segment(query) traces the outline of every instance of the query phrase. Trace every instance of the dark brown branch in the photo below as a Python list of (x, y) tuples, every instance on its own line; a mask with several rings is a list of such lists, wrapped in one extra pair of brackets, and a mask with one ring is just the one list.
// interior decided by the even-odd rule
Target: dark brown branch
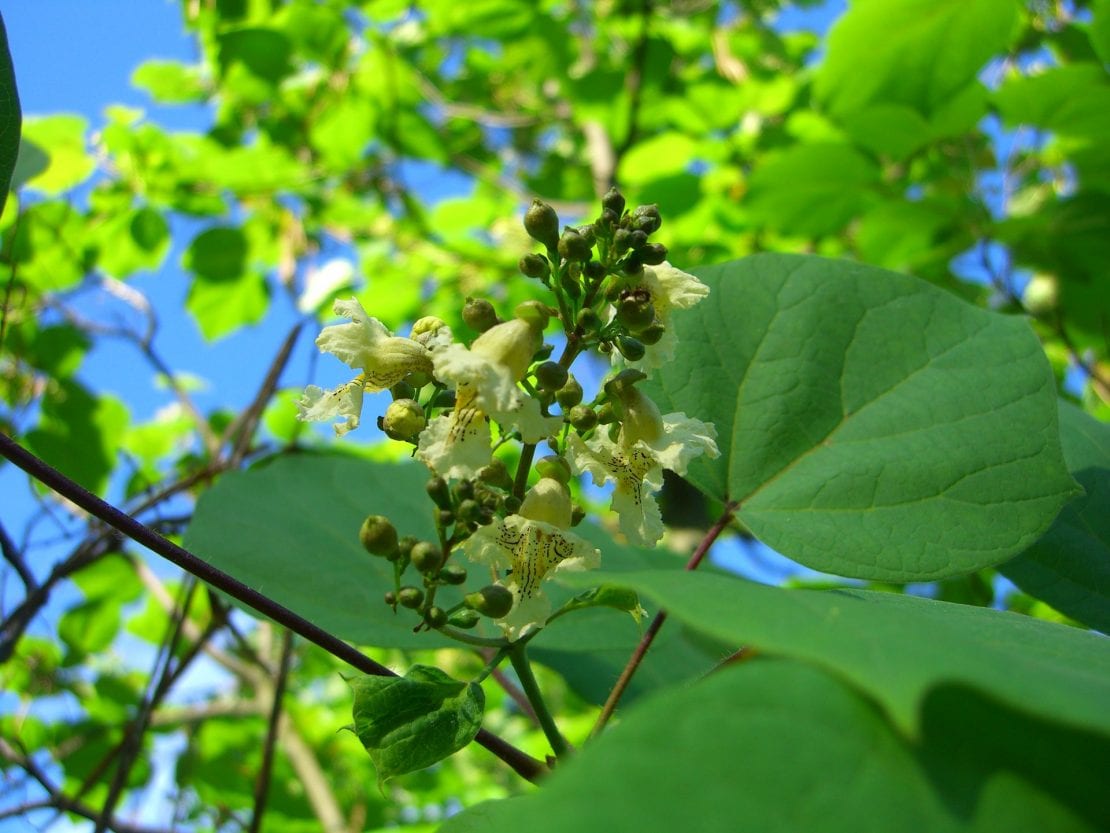
[[(603, 729), (614, 713), (620, 700), (651, 646), (656, 636), (666, 620), (666, 610), (660, 610), (655, 616), (644, 633), (608, 697), (591, 732), (591, 737), (596, 737)], [(686, 571), (695, 571), (702, 562), (710, 547), (731, 522), (738, 503), (730, 501), (715, 524), (705, 535), (685, 566)]]
[(23, 583), (28, 593), (34, 592), (38, 585), (37, 581), (27, 565), (23, 557), (0, 520), (0, 551), (5, 559), (13, 568)]
[(253, 798), (253, 808), (248, 833), (260, 833), (262, 823), (268, 798), (271, 776), (282, 709), (282, 703), (291, 664), (293, 641), (292, 631), (284, 630), (280, 664), (273, 694), (273, 700), (263, 752), (262, 764), (257, 776)]
[[(393, 672), (328, 632), (206, 562), (194, 554), (167, 540), (146, 526), (85, 489), (21, 447), (7, 435), (0, 433), (0, 453), (24, 471), (133, 540), (165, 558), (188, 572), (317, 645), (363, 673), (380, 676), (396, 676)], [(524, 778), (534, 781), (546, 770), (544, 764), (484, 729), (476, 737), (477, 742), (501, 759)]]

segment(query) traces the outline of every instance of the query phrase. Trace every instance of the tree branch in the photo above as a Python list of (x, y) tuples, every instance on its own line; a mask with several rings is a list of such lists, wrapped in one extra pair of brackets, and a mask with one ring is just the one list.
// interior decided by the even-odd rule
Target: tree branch
[(282, 714), (282, 703), (290, 669), (293, 643), (291, 631), (285, 630), (284, 634), (279, 671), (274, 686), (268, 728), (263, 750), (262, 763), (256, 779), (249, 833), (260, 833), (269, 793), (276, 742), (279, 732), (279, 724)]
[[(104, 501), (21, 447), (7, 435), (0, 433), (0, 453), (20, 468), (74, 503), (127, 536), (197, 577), (312, 642), (363, 673), (380, 676), (397, 676), (392, 671), (323, 629), (209, 564), (194, 554), (169, 541), (132, 517)], [(476, 737), (477, 742), (499, 757), (521, 776), (531, 781), (537, 780), (545, 770), (544, 764), (484, 729)]]

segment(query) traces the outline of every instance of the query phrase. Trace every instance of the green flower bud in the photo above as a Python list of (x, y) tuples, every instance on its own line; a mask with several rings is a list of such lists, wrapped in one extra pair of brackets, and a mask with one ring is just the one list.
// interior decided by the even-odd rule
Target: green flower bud
[(604, 382), (603, 389), (612, 396), (618, 396), (622, 388), (629, 388), (638, 383), (647, 379), (647, 375), (641, 370), (633, 368), (625, 368), (620, 371)]
[(580, 432), (585, 432), (595, 427), (598, 423), (598, 416), (594, 410), (584, 405), (579, 405), (570, 409), (567, 417), (571, 425)]
[(406, 381), (401, 381), (389, 389), (393, 400), (415, 399), (416, 395), (416, 388), (411, 384)]
[(439, 526), (445, 528), (450, 526), (455, 523), (455, 515), (453, 511), (448, 509), (442, 509), (437, 512), (437, 522)]
[(648, 234), (641, 230), (632, 230), (630, 237), (630, 242), (631, 248), (638, 251), (645, 247), (648, 243)]
[(636, 333), (637, 338), (646, 345), (654, 345), (660, 341), (665, 332), (665, 326), (660, 323), (652, 323), (652, 324)]
[(477, 501), (472, 499), (465, 499), (460, 503), (456, 514), (459, 519), (466, 523), (477, 523), (481, 509), (481, 507)]
[(638, 253), (633, 251), (628, 254), (621, 265), (622, 271), (627, 275), (632, 276), (636, 276), (641, 274), (643, 270), (643, 259)]
[(645, 265), (659, 265), (665, 261), (668, 253), (667, 249), (664, 245), (657, 243), (650, 243), (640, 249), (639, 253)]
[(571, 471), (568, 463), (563, 457), (555, 455), (550, 455), (543, 458), (536, 463), (536, 468), (541, 477), (555, 480), (564, 485), (570, 482), (571, 475)]
[(661, 414), (656, 404), (646, 395), (633, 386), (625, 386), (620, 389), (618, 394), (624, 411), (623, 429), (626, 440), (631, 444), (641, 440), (651, 443), (663, 436), (664, 430)]
[(606, 208), (601, 213), (595, 225), (600, 228), (609, 231), (619, 222), (620, 216), (611, 210)]
[(637, 361), (643, 358), (646, 352), (644, 344), (638, 340), (629, 336), (622, 335), (617, 337), (616, 342), (616, 347), (625, 358), (630, 361)]
[(464, 479), (457, 482), (452, 488), (452, 492), (457, 500), (464, 500), (473, 498), (475, 493), (474, 484), (471, 480)]
[(509, 495), (504, 498), (504, 507), (507, 514), (516, 514), (521, 505), (521, 500), (514, 495)]
[(555, 346), (546, 343), (541, 345), (539, 349), (533, 354), (532, 361), (535, 362), (542, 362), (547, 360), (553, 352)]
[(518, 267), (522, 274), (529, 277), (544, 280), (550, 275), (550, 266), (548, 260), (540, 254), (526, 254), (518, 261)]
[(508, 489), (512, 489), (512, 479), (505, 464), (499, 459), (494, 458), (492, 462), (479, 470), (478, 477), (482, 482), (499, 488)]
[(579, 234), (588, 244), (592, 248), (596, 242), (596, 232), (594, 227), (591, 223), (585, 225), (579, 226), (575, 229)]
[(624, 228), (619, 228), (614, 234), (613, 238), (615, 251), (619, 255), (623, 254), (631, 248), (631, 230)]
[(398, 551), (398, 536), (395, 528), (386, 517), (379, 515), (370, 515), (363, 521), (359, 533), (359, 541), (369, 554), (383, 556), (392, 556)]
[(565, 411), (577, 405), (582, 401), (583, 395), (583, 390), (581, 386), (573, 376), (568, 374), (567, 379), (561, 388), (556, 391), (556, 399), (561, 407)]
[(604, 209), (611, 211), (619, 218), (623, 213), (625, 208), (626, 202), (624, 197), (615, 186), (609, 189), (607, 193), (603, 196), (601, 202)]
[(618, 418), (611, 403), (605, 403), (599, 407), (596, 413), (597, 423), (604, 425), (611, 424), (616, 422)]
[(514, 308), (514, 316), (529, 323), (534, 329), (541, 332), (546, 328), (550, 318), (557, 315), (557, 310), (536, 300), (522, 302)]
[(571, 275), (565, 274), (560, 281), (560, 285), (569, 297), (576, 299), (580, 297), (582, 293), (582, 289), (581, 285), (577, 279)]
[(424, 618), (427, 623), (431, 628), (436, 629), (442, 628), (448, 621), (448, 617), (446, 611), (437, 606), (433, 606), (426, 611)]
[(535, 370), (535, 375), (538, 387), (542, 390), (557, 391), (568, 381), (569, 375), (565, 367), (554, 361), (546, 361), (538, 366)]
[(586, 516), (585, 510), (579, 504), (574, 504), (572, 509), (571, 524), (572, 527), (579, 525)]
[(591, 260), (584, 266), (584, 274), (591, 280), (595, 281), (603, 277), (606, 271), (604, 265), (599, 260)]
[(466, 582), (467, 576), (467, 572), (466, 568), (459, 564), (449, 564), (437, 573), (437, 578), (447, 584), (452, 585), (460, 585)]
[(402, 441), (414, 441), (426, 426), (426, 418), (422, 407), (414, 399), (398, 399), (389, 405), (383, 418), (383, 431), (392, 439)]
[(448, 620), (448, 624), (459, 629), (470, 629), (476, 626), (481, 619), (481, 615), (476, 610), (468, 609), (463, 609), (451, 615)]
[(443, 561), (442, 552), (437, 545), (422, 540), (413, 547), (410, 555), (412, 564), (423, 574), (430, 574), (438, 571)]
[(556, 249), (559, 241), (559, 222), (557, 214), (553, 208), (540, 200), (534, 199), (524, 216), (524, 227), (530, 236), (550, 250)]
[(415, 546), (419, 539), (413, 536), (404, 536), (399, 539), (398, 546), (398, 553), (407, 565), (409, 560), (412, 548)]
[(452, 504), (447, 482), (442, 476), (434, 476), (426, 483), (426, 490), (429, 496), (438, 508), (443, 509), (449, 509)]
[(656, 312), (652, 302), (650, 293), (640, 290), (635, 290), (624, 293), (617, 303), (617, 320), (633, 333), (637, 332), (651, 325), (655, 318)]
[[(548, 458), (549, 462), (546, 473), (541, 472), (541, 478), (526, 494), (518, 513), (525, 518), (550, 524), (561, 529), (569, 528), (572, 508), (569, 492), (566, 483), (570, 478), (569, 465), (564, 461), (554, 462), (560, 458)], [(559, 477), (566, 477), (565, 481)]]
[(395, 609), (397, 605), (397, 597), (395, 591), (387, 591), (384, 595), (384, 599), (385, 603)]
[(483, 615), (493, 618), (502, 618), (508, 614), (512, 608), (513, 598), (511, 591), (503, 585), (496, 584), (487, 586), (478, 591), (465, 595), (464, 600), (467, 607)]
[(597, 330), (601, 323), (599, 316), (593, 309), (587, 308), (580, 311), (576, 319), (576, 324), (584, 332), (592, 332)]
[(423, 603), (424, 597), (424, 593), (422, 589), (414, 586), (407, 586), (400, 589), (397, 595), (398, 602), (404, 607), (411, 609), (416, 609)]
[(661, 217), (657, 204), (650, 204), (648, 205), (639, 206), (632, 212), (632, 228), (636, 230), (641, 230), (650, 235), (659, 229), (662, 223)]
[(482, 333), (494, 326), (501, 323), (493, 306), (488, 300), (467, 297), (461, 314), (464, 322), (467, 326), (478, 333)]
[(1035, 274), (1027, 285), (1022, 295), (1022, 302), (1026, 310), (1034, 316), (1042, 317), (1047, 315), (1056, 309), (1059, 303), (1059, 285), (1055, 276), (1047, 274)]
[(426, 316), (419, 319), (414, 323), (411, 334), (411, 338), (421, 344), (427, 346), (427, 342), (437, 331), (447, 328), (447, 324), (440, 318), (433, 316)]
[(575, 229), (567, 227), (558, 241), (558, 252), (563, 259), (570, 261), (589, 261), (592, 251), (592, 245)]

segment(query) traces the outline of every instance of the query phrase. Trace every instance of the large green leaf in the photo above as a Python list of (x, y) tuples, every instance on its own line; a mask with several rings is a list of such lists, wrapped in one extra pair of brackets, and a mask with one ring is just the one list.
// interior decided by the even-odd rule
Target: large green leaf
[[(668, 833), (689, 829), (702, 833), (827, 831), (953, 833), (957, 831), (1096, 831), (1110, 804), (1099, 782), (1109, 749), (1104, 739), (1087, 742), (1020, 715), (978, 703), (961, 691), (947, 690), (936, 701), (927, 736), (912, 744), (894, 732), (873, 704), (835, 677), (795, 662), (759, 660), (724, 670), (696, 686), (675, 690), (631, 711), (615, 728), (555, 772), (538, 792), (510, 802), (485, 803), (446, 822), (441, 833), (544, 833), (548, 831)], [(1042, 763), (1041, 755), (1053, 757), (1053, 764)]]
[(762, 255), (698, 271), (711, 290), (708, 298), (673, 322), (681, 348), (648, 388), (664, 411), (681, 411), (716, 424), (721, 457), (692, 464), (688, 479), (709, 495), (738, 502), (740, 519), (767, 545), (811, 567), (845, 576), (894, 581), (928, 580), (967, 572), (1006, 560), (1035, 542), (1077, 488), (1066, 470), (1060, 450), (1053, 379), (1041, 347), (1025, 320), (985, 312), (917, 279), (853, 263), (790, 255)]
[(9, 188), (19, 151), (22, 117), (13, 65), (3, 18), (0, 15), (0, 215), (3, 214)]
[(957, 685), (979, 691), (1018, 710), (1080, 730), (1097, 730), (1110, 739), (1110, 641), (1099, 635), (1013, 613), (898, 594), (856, 590), (805, 590), (770, 587), (734, 577), (703, 573), (646, 571), (623, 574), (617, 572), (561, 578), (574, 587), (597, 581), (622, 583), (660, 604), (674, 618), (702, 632), (766, 654), (804, 660), (823, 667), (852, 682), (880, 703), (907, 736), (920, 735), (923, 709), (930, 692), (943, 685)]
[(856, 0), (829, 32), (826, 59), (817, 72), (814, 95), (842, 120), (874, 103), (907, 105), (927, 117), (943, 109), (969, 86), (976, 84), (977, 74), (990, 58), (1006, 47), (1016, 32), (1019, 4), (1011, 0)]
[(1064, 507), (1049, 531), (1023, 554), (1001, 566), (1000, 571), (1026, 592), (1043, 600), (1062, 612), (1105, 633), (1110, 633), (1110, 426), (1096, 420), (1066, 402), (1060, 402), (1060, 415), (1063, 452), (1070, 470), (1087, 493)]
[(416, 665), (403, 677), (360, 676), (351, 681), (354, 697), (352, 728), (374, 761), (380, 786), (391, 777), (425, 768), (447, 757), (470, 743), (481, 727), (485, 698), (481, 685), (455, 680), (438, 668)]

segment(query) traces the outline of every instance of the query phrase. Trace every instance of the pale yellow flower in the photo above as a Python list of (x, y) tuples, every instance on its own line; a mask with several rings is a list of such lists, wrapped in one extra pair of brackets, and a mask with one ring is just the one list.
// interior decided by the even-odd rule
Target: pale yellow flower
[(517, 640), (531, 631), (543, 627), (551, 613), (551, 603), (540, 585), (560, 572), (593, 569), (600, 565), (600, 551), (569, 530), (571, 509), (569, 493), (564, 485), (551, 478), (542, 478), (527, 494), (518, 513), (477, 529), (463, 545), (464, 552), (474, 562), (488, 565), (496, 570), (511, 570), (501, 581), (513, 594), (514, 604), (508, 615), (497, 621), (510, 640)]
[[(660, 340), (655, 344), (647, 347), (644, 358), (636, 362), (628, 362), (633, 366), (649, 369), (661, 367), (673, 357), (676, 342), (671, 323), (672, 311), (678, 309), (688, 309), (709, 295), (709, 288), (695, 277), (676, 268), (666, 261), (656, 266), (645, 266), (641, 273), (622, 278), (618, 287), (623, 291), (641, 291), (648, 296), (656, 313), (656, 321), (666, 328)], [(614, 361), (618, 354), (614, 352)]]

